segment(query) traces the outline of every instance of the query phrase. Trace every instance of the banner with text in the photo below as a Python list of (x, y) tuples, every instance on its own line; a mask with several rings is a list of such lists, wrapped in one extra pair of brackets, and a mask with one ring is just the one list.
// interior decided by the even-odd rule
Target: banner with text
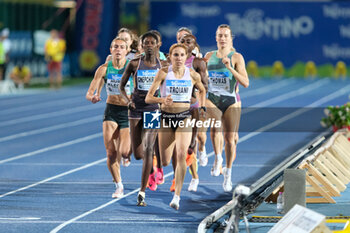
[(192, 3), (184, 2), (151, 2), (151, 29), (158, 29), (163, 36), (163, 42), (162, 51), (167, 52), (172, 43), (176, 43), (176, 32), (178, 28), (185, 26), (190, 28), (196, 37), (203, 53), (216, 49), (215, 33), (218, 25), (223, 24), (229, 24), (235, 36), (234, 47), (244, 55), (246, 61), (254, 60), (260, 65), (270, 65), (277, 60), (281, 60), (286, 66), (290, 66), (299, 61), (305, 62), (311, 60), (317, 64), (334, 63), (341, 60), (350, 65), (350, 2), (214, 2), (198, 2)]

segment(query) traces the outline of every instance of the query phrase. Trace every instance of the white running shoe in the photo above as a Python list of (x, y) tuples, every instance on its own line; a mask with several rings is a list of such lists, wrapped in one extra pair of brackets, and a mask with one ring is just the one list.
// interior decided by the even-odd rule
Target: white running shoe
[(221, 172), (223, 160), (224, 159), (220, 156), (219, 158), (218, 156), (214, 163), (213, 168), (211, 170), (211, 175), (214, 176), (219, 176)]
[(122, 158), (121, 162), (122, 160), (122, 164), (124, 167), (128, 167), (131, 163), (129, 158)]
[(171, 207), (177, 210), (179, 209), (179, 205), (180, 197), (176, 195), (174, 195), (174, 196), (170, 204), (169, 203), (170, 207)]
[(208, 158), (206, 153), (206, 149), (205, 146), (203, 151), (198, 151), (199, 157), (199, 162), (200, 166), (206, 167), (204, 166), (206, 166), (208, 162)]
[(112, 198), (120, 198), (124, 196), (124, 191), (123, 186), (118, 186), (113, 194), (112, 193)]
[(199, 183), (199, 179), (193, 179), (193, 177), (189, 185), (188, 190), (189, 191), (191, 191), (196, 192), (197, 190), (198, 185)]
[(223, 188), (225, 192), (231, 192), (232, 190), (231, 174), (229, 174), (228, 175), (227, 170), (225, 166), (223, 169), (224, 180), (223, 184)]

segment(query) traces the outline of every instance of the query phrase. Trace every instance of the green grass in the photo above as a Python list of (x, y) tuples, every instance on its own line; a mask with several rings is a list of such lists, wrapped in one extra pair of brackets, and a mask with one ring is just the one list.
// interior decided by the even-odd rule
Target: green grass
[[(90, 77), (78, 77), (74, 78), (64, 78), (63, 81), (62, 86), (71, 86), (83, 84), (88, 84), (91, 82), (92, 78)], [(49, 88), (49, 85), (48, 78), (42, 78), (44, 79), (37, 80), (33, 80), (29, 86), (27, 87), (30, 88)]]

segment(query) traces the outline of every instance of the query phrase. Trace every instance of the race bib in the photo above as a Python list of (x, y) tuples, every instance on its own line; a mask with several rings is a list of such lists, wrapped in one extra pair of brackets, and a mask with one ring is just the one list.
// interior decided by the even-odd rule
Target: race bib
[[(120, 95), (119, 86), (119, 85), (121, 81), (122, 74), (108, 74), (107, 81), (106, 85), (107, 95)], [(131, 94), (130, 85), (130, 78), (125, 87), (126, 94), (129, 95)]]
[(174, 102), (190, 102), (192, 93), (193, 86), (192, 85), (192, 81), (190, 80), (166, 80), (166, 96), (171, 95), (172, 98)]
[(229, 72), (227, 72), (209, 71), (209, 91), (214, 92), (226, 91), (229, 92), (230, 90), (230, 83)]
[(138, 90), (147, 91), (149, 90), (152, 84), (158, 70), (138, 70), (137, 73), (137, 88)]

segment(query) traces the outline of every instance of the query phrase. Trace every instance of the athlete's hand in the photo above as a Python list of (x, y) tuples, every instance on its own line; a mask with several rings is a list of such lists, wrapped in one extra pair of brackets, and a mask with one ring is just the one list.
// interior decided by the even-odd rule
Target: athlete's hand
[(94, 95), (93, 96), (91, 99), (91, 102), (94, 104), (100, 101), (101, 101), (101, 100), (100, 96)]
[(163, 98), (163, 103), (165, 106), (169, 106), (173, 104), (173, 98), (172, 100), (171, 95), (169, 95), (165, 98)]
[(130, 101), (127, 106), (129, 110), (135, 110), (136, 108), (135, 104), (131, 101)]
[(225, 68), (230, 68), (231, 67), (230, 62), (230, 60), (227, 56), (222, 59), (222, 63), (227, 67)]

